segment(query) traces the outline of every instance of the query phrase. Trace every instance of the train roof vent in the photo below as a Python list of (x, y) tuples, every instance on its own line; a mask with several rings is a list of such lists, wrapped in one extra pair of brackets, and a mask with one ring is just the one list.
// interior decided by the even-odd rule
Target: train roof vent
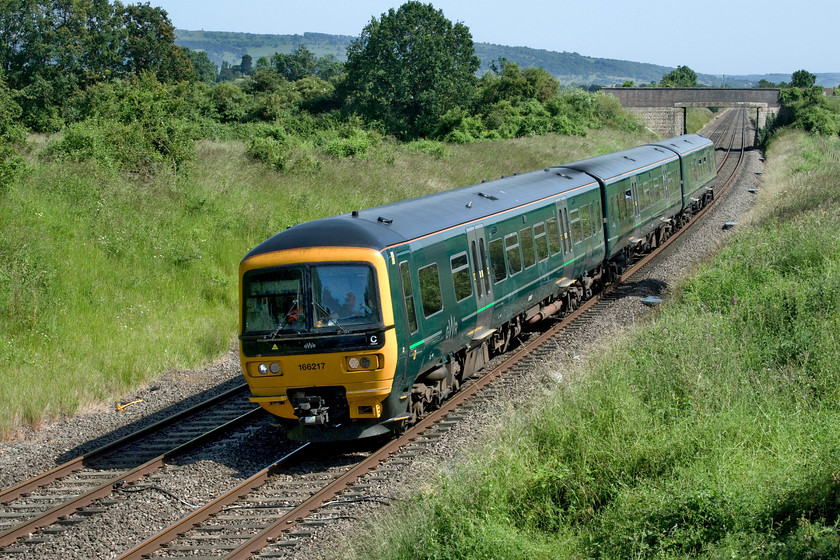
[(378, 222), (388, 225), (392, 224), (393, 220), (394, 219), (386, 218), (381, 216), (379, 217), (378, 218)]
[(662, 149), (658, 147), (654, 147), (654, 150), (662, 153), (664, 153), (666, 152)]
[(630, 157), (625, 155), (624, 158), (630, 161), (631, 161), (635, 162), (636, 160)]
[(563, 173), (558, 171), (557, 174), (559, 176), (566, 179), (571, 180), (572, 178), (572, 177)]
[(498, 200), (498, 197), (481, 192), (476, 193), (480, 196), (493, 201)]

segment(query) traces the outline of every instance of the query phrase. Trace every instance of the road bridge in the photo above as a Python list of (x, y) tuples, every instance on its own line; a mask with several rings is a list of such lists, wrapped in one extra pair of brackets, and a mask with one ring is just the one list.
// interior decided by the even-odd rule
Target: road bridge
[(758, 129), (766, 125), (767, 114), (777, 114), (781, 107), (779, 99), (779, 89), (762, 88), (748, 89), (726, 88), (624, 88), (604, 87), (603, 91), (613, 96), (629, 111), (638, 114), (649, 128), (666, 137), (670, 137), (685, 133), (686, 109), (693, 107), (717, 107), (722, 108), (741, 107), (755, 110), (754, 117)]

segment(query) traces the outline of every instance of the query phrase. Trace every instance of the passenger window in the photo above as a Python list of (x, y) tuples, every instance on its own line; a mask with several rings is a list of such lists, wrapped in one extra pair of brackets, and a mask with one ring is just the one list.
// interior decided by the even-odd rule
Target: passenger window
[(591, 210), (591, 205), (587, 204), (580, 208), (581, 222), (581, 226), (584, 238), (588, 238), (592, 235)]
[(596, 233), (602, 231), (603, 224), (603, 220), (602, 218), (600, 201), (598, 201), (593, 205), (595, 213), (594, 222), (594, 227)]
[(493, 275), (494, 283), (497, 283), (507, 278), (507, 274), (504, 255), (504, 250), (501, 239), (496, 239), (489, 242), (489, 252), (491, 265), (493, 269)]
[(575, 244), (580, 242), (583, 238), (580, 216), (580, 213), (578, 209), (573, 209), (569, 213), (571, 224), (572, 239)]
[(548, 230), (548, 243), (551, 254), (558, 254), (561, 250), (560, 239), (557, 221), (555, 218), (551, 218), (545, 222)]
[(549, 255), (548, 241), (546, 236), (545, 223), (539, 223), (534, 226), (535, 244), (537, 255), (537, 259), (540, 261), (547, 259)]
[(522, 270), (522, 261), (519, 246), (518, 234), (514, 233), (505, 237), (505, 252), (506, 252), (509, 269), (509, 273), (512, 275), (518, 273)]
[(420, 285), (420, 293), (422, 306), (425, 317), (429, 317), (434, 314), (442, 310), (443, 306), (437, 264), (435, 263), (419, 269), (418, 274)]
[(414, 300), (409, 268), (408, 262), (402, 261), (400, 264), (400, 271), (404, 295), (404, 299), (405, 307), (408, 318), (409, 331), (414, 334), (418, 329), (414, 304)]
[(525, 269), (535, 264), (534, 242), (531, 228), (523, 228), (520, 232), (520, 240)]
[(464, 252), (451, 258), (450, 262), (451, 266), (456, 301), (460, 302), (472, 295), (472, 288), (471, 277), (468, 260), (466, 252)]

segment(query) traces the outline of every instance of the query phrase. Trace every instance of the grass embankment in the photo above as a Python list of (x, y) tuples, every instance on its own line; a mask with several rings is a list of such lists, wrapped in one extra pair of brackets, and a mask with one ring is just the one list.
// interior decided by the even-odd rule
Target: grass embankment
[(708, 108), (688, 108), (686, 118), (686, 131), (689, 133), (696, 133), (702, 129), (708, 123), (715, 118), (715, 114)]
[(406, 505), (404, 514), (380, 520), (354, 552), (357, 558), (405, 559), (678, 558), (809, 558), (840, 556), (840, 200), (840, 139), (822, 140), (799, 134), (785, 134), (773, 143), (755, 220), (699, 271), (649, 323), (603, 350), (603, 354), (579, 371), (563, 373), (567, 385), (552, 390), (530, 410), (514, 412), (496, 439), (474, 454), (469, 465), (443, 477), (434, 491)]
[(92, 163), (57, 162), (37, 157), (47, 141), (37, 138), (29, 161), (32, 171), (20, 184), (0, 194), (0, 379), (0, 434), (109, 400), (171, 368), (190, 368), (217, 358), (231, 346), (237, 326), (237, 265), (248, 249), (291, 224), (469, 184), (623, 148), (648, 140), (612, 132), (594, 131), (587, 137), (545, 137), (449, 146), (436, 143), (382, 144), (370, 150), (367, 159), (331, 159), (326, 156), (305, 171), (278, 174), (246, 156), (242, 142), (203, 142), (192, 168), (175, 176), (165, 173), (150, 176), (134, 176)]

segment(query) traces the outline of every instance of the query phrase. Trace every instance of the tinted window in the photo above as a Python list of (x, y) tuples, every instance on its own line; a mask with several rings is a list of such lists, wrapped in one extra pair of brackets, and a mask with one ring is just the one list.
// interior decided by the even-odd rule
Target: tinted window
[(584, 238), (590, 237), (592, 234), (591, 205), (587, 204), (580, 208), (581, 223), (581, 227), (583, 234)]
[(472, 295), (472, 286), (469, 265), (466, 253), (462, 253), (451, 258), (451, 267), (456, 301), (461, 301)]
[(416, 332), (418, 329), (414, 304), (414, 300), (408, 263), (405, 261), (400, 262), (400, 271), (404, 295), (404, 299), (406, 311), (408, 318), (409, 331), (412, 333)]
[(505, 250), (507, 257), (510, 274), (516, 274), (522, 270), (522, 262), (519, 247), (518, 235), (515, 233), (505, 237)]
[(548, 243), (546, 234), (545, 225), (544, 223), (539, 223), (534, 226), (535, 241), (535, 245), (537, 253), (537, 257), (539, 261), (547, 259), (549, 255)]
[(533, 235), (530, 228), (523, 228), (520, 232), (520, 240), (525, 269), (534, 265), (536, 261), (535, 256)]
[(507, 277), (504, 255), (504, 251), (501, 239), (496, 239), (489, 242), (489, 248), (490, 260), (493, 271), (493, 278), (495, 283), (499, 282)]
[(603, 219), (601, 213), (601, 209), (600, 200), (593, 205), (595, 214), (594, 217), (594, 223), (593, 223), (595, 231), (598, 232), (602, 230), (603, 223)]
[(437, 264), (432, 264), (418, 270), (418, 274), (420, 286), (420, 295), (424, 316), (428, 317), (442, 310), (443, 306)]
[(569, 213), (572, 237), (573, 242), (576, 243), (580, 242), (583, 238), (583, 235), (580, 218), (580, 213), (578, 209), (572, 209)]
[(560, 239), (557, 221), (554, 217), (546, 221), (547, 232), (549, 247), (551, 254), (556, 254), (560, 252), (561, 248), (560, 243)]

